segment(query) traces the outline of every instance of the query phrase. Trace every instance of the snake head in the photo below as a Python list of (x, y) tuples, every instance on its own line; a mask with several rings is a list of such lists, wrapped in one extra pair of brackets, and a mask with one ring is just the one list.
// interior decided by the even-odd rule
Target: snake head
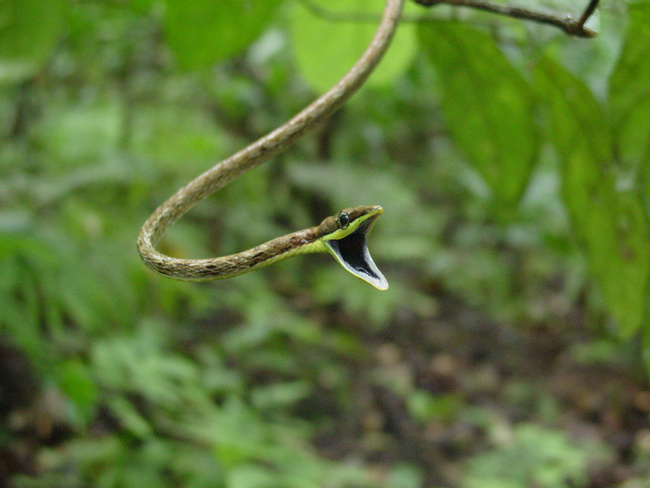
[(389, 286), (386, 279), (374, 262), (369, 252), (366, 241), (366, 235), (371, 229), (375, 221), (383, 212), (383, 208), (379, 206), (357, 206), (340, 211), (337, 215), (326, 218), (319, 226), (319, 231), (326, 248), (346, 270), (380, 290), (386, 290)]

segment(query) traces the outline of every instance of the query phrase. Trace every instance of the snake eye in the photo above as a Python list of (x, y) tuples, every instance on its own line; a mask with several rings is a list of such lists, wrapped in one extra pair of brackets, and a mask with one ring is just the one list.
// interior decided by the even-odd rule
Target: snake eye
[(338, 213), (337, 218), (336, 218), (339, 229), (344, 230), (348, 227), (350, 222), (350, 218), (348, 213), (344, 211), (342, 211)]

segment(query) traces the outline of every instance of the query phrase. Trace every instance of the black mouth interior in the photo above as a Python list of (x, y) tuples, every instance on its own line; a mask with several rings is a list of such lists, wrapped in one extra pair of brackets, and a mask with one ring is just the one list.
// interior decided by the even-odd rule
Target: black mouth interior
[(374, 219), (368, 219), (361, 224), (354, 232), (340, 240), (332, 240), (326, 241), (348, 270), (361, 277), (373, 283), (384, 283), (385, 279), (376, 266), (369, 253), (366, 242), (366, 235)]

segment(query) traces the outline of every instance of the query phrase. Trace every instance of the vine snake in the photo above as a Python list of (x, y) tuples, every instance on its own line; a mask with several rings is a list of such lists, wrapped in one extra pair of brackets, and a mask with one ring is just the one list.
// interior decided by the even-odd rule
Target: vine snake
[(288, 147), (293, 141), (312, 129), (341, 106), (365, 81), (379, 62), (389, 45), (398, 24), (404, 0), (388, 0), (376, 33), (366, 50), (349, 71), (329, 90), (284, 124), (205, 172), (180, 189), (155, 210), (142, 227), (137, 242), (138, 251), (144, 263), (156, 272), (180, 280), (199, 281), (225, 279), (257, 269), (298, 254), (328, 251), (349, 272), (381, 290), (388, 289), (388, 283), (373, 261), (366, 245), (366, 235), (383, 211), (381, 206), (358, 206), (346, 209), (323, 220), (320, 225), (282, 236), (240, 253), (207, 259), (188, 259), (169, 257), (154, 248), (167, 229), (200, 201), (232, 181), (243, 173), (257, 166)]

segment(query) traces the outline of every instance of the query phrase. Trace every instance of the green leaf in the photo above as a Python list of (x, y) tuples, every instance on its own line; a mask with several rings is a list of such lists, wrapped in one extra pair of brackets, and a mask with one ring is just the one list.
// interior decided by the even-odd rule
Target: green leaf
[(216, 1), (194, 0), (165, 0), (166, 7), (165, 28), (166, 37), (169, 45), (175, 54), (179, 67), (183, 69), (196, 69), (205, 67), (215, 62), (232, 56), (242, 51), (263, 32), (283, 0), (224, 0)]
[(621, 161), (626, 167), (637, 168), (644, 160), (644, 156), (650, 148), (650, 81), (650, 3), (640, 2), (630, 5), (630, 22), (621, 54), (610, 79), (610, 95), (609, 104), (610, 118)]
[(563, 165), (562, 171), (564, 200), (572, 220), (576, 234), (585, 245), (590, 265), (602, 289), (606, 304), (611, 314), (620, 324), (622, 333), (628, 336), (638, 328), (644, 316), (650, 266), (650, 229), (639, 196), (633, 193), (616, 191), (614, 177), (611, 172), (613, 153), (609, 130), (602, 110), (587, 87), (560, 65), (545, 58), (538, 65), (536, 74), (541, 96), (547, 102), (553, 138)]
[(467, 25), (445, 22), (433, 22), (420, 25), (419, 34), (423, 48), (439, 74), (442, 96), (442, 108), (454, 141), (465, 153), (493, 191), (498, 201), (506, 206), (517, 202), (525, 188), (538, 153), (538, 136), (533, 119), (533, 101), (528, 84), (520, 74), (509, 62), (489, 35)]
[(40, 67), (52, 50), (62, 33), (70, 2), (63, 0), (6, 0), (0, 4), (0, 81), (18, 82), (25, 78), (32, 76)]
[[(351, 67), (367, 47), (375, 32), (385, 4), (385, 0), (318, 0), (309, 2), (317, 7), (318, 11), (309, 10), (302, 2), (295, 8), (291, 26), (293, 48), (299, 70), (308, 83), (318, 92), (324, 92), (337, 82)], [(408, 67), (415, 52), (414, 26), (407, 24), (402, 24), (396, 34), (388, 51), (368, 81), (369, 85), (381, 86), (390, 83)], [(377, 22), (370, 22), (361, 20), (376, 17)]]

